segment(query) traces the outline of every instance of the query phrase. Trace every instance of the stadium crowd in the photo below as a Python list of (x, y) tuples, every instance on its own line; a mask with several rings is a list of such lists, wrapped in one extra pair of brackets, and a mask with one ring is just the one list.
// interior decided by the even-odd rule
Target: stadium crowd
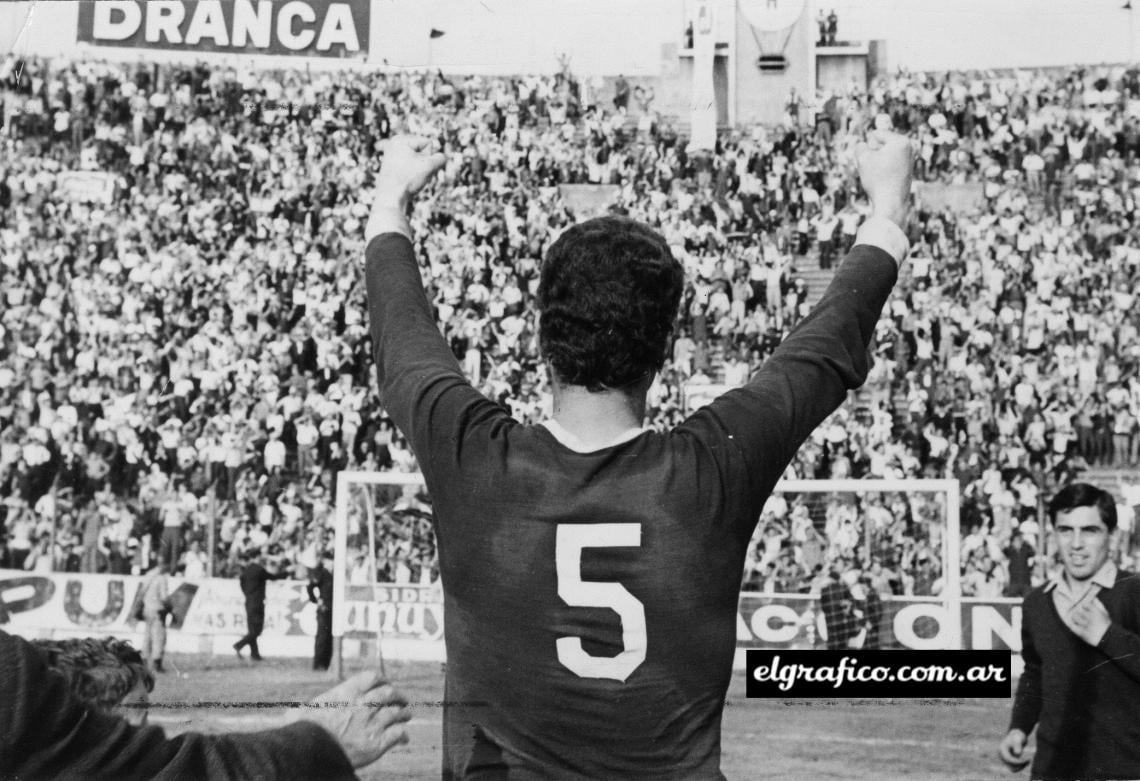
[[(855, 177), (854, 144), (866, 126), (894, 127), (911, 135), (919, 150), (919, 179), (977, 194), (971, 207), (950, 209), (933, 194), (916, 212), (903, 279), (879, 327), (874, 369), (868, 382), (800, 451), (787, 477), (953, 477), (962, 484), (962, 587), (977, 596), (1015, 595), (1043, 577), (1047, 561), (1039, 552), (1039, 497), (1088, 467), (1140, 465), (1140, 233), (1133, 220), (1140, 184), (1140, 78), (1135, 71), (989, 74), (900, 74), (876, 80), (869, 91), (821, 96), (814, 126), (794, 97), (784, 125), (723, 135), (713, 155), (690, 154), (678, 124), (653, 112), (651, 91), (621, 80), (614, 94), (571, 73), (517, 78), (449, 77), (439, 73), (312, 72), (9, 58), (0, 68), (3, 106), (0, 144), (0, 568), (142, 573), (155, 555), (171, 560), (188, 578), (206, 575), (212, 538), (216, 574), (233, 574), (242, 553), (258, 548), (299, 568), (313, 565), (330, 543), (335, 475), (345, 469), (415, 471), (415, 459), (374, 393), (362, 284), (363, 222), (383, 139), (398, 131), (429, 135), (449, 157), (439, 182), (411, 216), (438, 322), (473, 383), (526, 422), (548, 415), (548, 377), (538, 354), (534, 292), (543, 251), (573, 219), (559, 184), (615, 184), (613, 209), (658, 227), (686, 267), (688, 282), (671, 357), (651, 391), (648, 424), (661, 429), (680, 421), (699, 386), (741, 385), (812, 305), (805, 268), (829, 268), (851, 244), (866, 208)], [(880, 593), (932, 594), (942, 587), (940, 511), (932, 494), (773, 498), (760, 521), (745, 587), (807, 592), (834, 568)], [(363, 552), (355, 557), (350, 578), (430, 582), (436, 575), (427, 506), (414, 496), (398, 495), (379, 515), (375, 574)], [(1132, 487), (1121, 526), (1134, 536)]]

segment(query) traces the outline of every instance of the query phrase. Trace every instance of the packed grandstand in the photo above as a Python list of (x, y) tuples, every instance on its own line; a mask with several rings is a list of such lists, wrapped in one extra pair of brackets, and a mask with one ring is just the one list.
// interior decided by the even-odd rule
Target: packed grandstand
[[(2, 67), (3, 126), (0, 137), (0, 568), (138, 574), (160, 555), (188, 577), (234, 574), (243, 551), (257, 549), (301, 569), (330, 545), (335, 476), (342, 470), (416, 470), (416, 459), (376, 398), (362, 282), (364, 220), (383, 139), (398, 131), (426, 135), (448, 154), (447, 168), (411, 217), (438, 324), (473, 383), (523, 421), (548, 416), (549, 379), (537, 349), (535, 291), (544, 250), (574, 218), (559, 185), (615, 184), (613, 209), (659, 228), (685, 265), (688, 279), (670, 358), (651, 392), (647, 424), (664, 429), (684, 418), (693, 388), (740, 385), (812, 306), (815, 279), (851, 244), (866, 209), (854, 172), (854, 143), (868, 126), (895, 127), (917, 143), (920, 181), (976, 194), (966, 205), (932, 197), (914, 212), (911, 257), (878, 330), (872, 377), (799, 451), (788, 478), (951, 477), (961, 482), (963, 595), (1019, 595), (1044, 577), (1047, 561), (1040, 551), (1040, 500), (1052, 487), (1088, 469), (1140, 465), (1140, 234), (1134, 216), (1140, 193), (1140, 76), (1134, 69), (909, 74), (877, 78), (866, 92), (822, 95), (812, 126), (793, 98), (783, 125), (724, 132), (711, 158), (687, 154), (684, 122), (655, 114), (645, 92), (558, 75), (508, 78), (446, 76), (439, 72), (269, 71), (9, 57)], [(941, 587), (939, 541), (922, 499), (901, 494), (833, 497), (821, 508), (773, 497), (759, 523), (744, 588), (784, 593), (811, 592), (831, 568), (860, 573), (878, 593), (930, 595)], [(404, 500), (382, 515), (375, 573), (362, 571), (358, 536), (349, 578), (428, 583), (437, 577), (427, 504)], [(75, 198), (62, 179), (83, 170), (111, 173), (115, 189), (98, 198)], [(1132, 534), (1137, 487), (1121, 482), (1122, 526)]]

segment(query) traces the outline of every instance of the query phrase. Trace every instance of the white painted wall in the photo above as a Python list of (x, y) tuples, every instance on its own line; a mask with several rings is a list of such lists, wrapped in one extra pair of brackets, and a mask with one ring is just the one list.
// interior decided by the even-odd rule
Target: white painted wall
[[(569, 53), (576, 72), (649, 76), (659, 74), (662, 43), (680, 39), (684, 0), (373, 0), (371, 50), (374, 61), (387, 60), (391, 65), (483, 73), (554, 71), (559, 52)], [(1140, 10), (1122, 10), (1124, 0), (812, 0), (811, 19), (819, 8), (837, 10), (841, 39), (886, 39), (888, 65), (920, 69), (954, 69), (1132, 61), (1140, 50)], [(75, 50), (76, 3), (41, 0), (37, 2), (0, 3), (0, 52), (55, 54)], [(427, 33), (432, 26), (445, 31), (445, 36), (429, 43)], [(284, 64), (286, 58), (266, 57), (266, 61)], [(113, 50), (99, 49), (101, 57)]]
[(1135, 10), (1123, 10), (1124, 0), (813, 0), (815, 11), (836, 9), (840, 39), (886, 39), (888, 65), (921, 70), (1044, 66), (1073, 64), (1120, 63), (1135, 60), (1140, 48), (1140, 2)]

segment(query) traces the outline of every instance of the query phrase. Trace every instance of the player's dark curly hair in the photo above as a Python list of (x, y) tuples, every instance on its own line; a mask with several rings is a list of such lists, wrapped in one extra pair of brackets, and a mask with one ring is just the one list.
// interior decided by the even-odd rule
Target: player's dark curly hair
[(592, 392), (627, 388), (661, 369), (683, 289), (684, 273), (662, 236), (644, 225), (623, 217), (607, 216), (585, 221), (566, 230), (548, 251), (541, 270), (538, 292), (540, 348), (561, 383), (583, 386)]
[(32, 642), (45, 655), (48, 666), (66, 677), (72, 692), (82, 701), (108, 711), (119, 705), (138, 683), (142, 682), (149, 693), (154, 688), (154, 677), (147, 668), (141, 655), (129, 642), (109, 637), (101, 639), (91, 638), (54, 640), (40, 639)]
[(1095, 507), (1110, 533), (1116, 529), (1118, 521), (1115, 500), (1110, 493), (1090, 484), (1077, 482), (1067, 485), (1055, 494), (1048, 505), (1048, 519), (1055, 524), (1057, 515), (1062, 512), (1067, 512), (1080, 507)]

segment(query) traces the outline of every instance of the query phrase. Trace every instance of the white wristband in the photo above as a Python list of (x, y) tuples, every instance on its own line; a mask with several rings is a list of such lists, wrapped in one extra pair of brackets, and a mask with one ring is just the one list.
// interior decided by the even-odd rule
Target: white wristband
[(856, 244), (863, 244), (877, 247), (885, 251), (895, 259), (896, 264), (900, 264), (905, 258), (909, 251), (909, 241), (903, 230), (892, 220), (882, 217), (871, 216), (860, 227), (856, 236)]
[(407, 217), (403, 211), (396, 207), (373, 207), (370, 214), (365, 233), (366, 244), (370, 243), (372, 239), (384, 233), (393, 232), (402, 234), (413, 242), (413, 233)]

